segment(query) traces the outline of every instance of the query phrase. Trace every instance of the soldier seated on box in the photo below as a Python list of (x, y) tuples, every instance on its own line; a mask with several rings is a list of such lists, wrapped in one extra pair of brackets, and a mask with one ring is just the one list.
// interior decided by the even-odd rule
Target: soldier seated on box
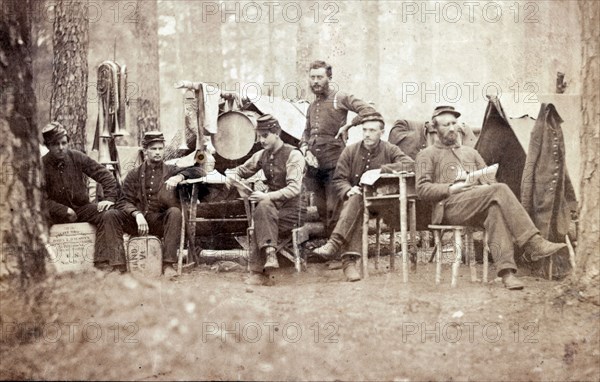
[[(118, 186), (115, 178), (106, 168), (83, 153), (68, 148), (69, 140), (68, 134), (62, 125), (57, 122), (53, 122), (44, 127), (42, 132), (44, 143), (50, 151), (42, 159), (45, 181), (45, 196), (50, 215), (50, 223), (55, 224), (81, 222), (87, 222), (97, 227), (97, 234), (94, 256), (94, 267), (105, 270), (117, 270), (123, 272), (127, 269), (124, 249), (122, 243), (121, 223), (119, 217), (119, 211), (112, 208), (118, 197)], [(95, 203), (90, 203), (87, 182), (87, 176), (102, 185), (105, 200)]]
[(281, 128), (278, 121), (270, 115), (264, 115), (257, 120), (257, 135), (263, 149), (257, 152), (243, 164), (232, 170), (227, 170), (227, 183), (229, 187), (233, 183), (239, 185), (240, 178), (247, 178), (255, 174), (262, 169), (266, 178), (267, 192), (255, 191), (249, 195), (249, 199), (257, 203), (253, 213), (256, 240), (259, 253), (252, 252), (249, 260), (250, 274), (245, 284), (254, 285), (266, 285), (268, 281), (267, 272), (269, 268), (278, 268), (279, 264), (276, 256), (276, 249), (280, 235), (287, 233), (300, 224), (305, 210), (302, 198), (300, 194), (305, 162), (301, 152), (294, 147), (284, 143), (280, 137)]
[(203, 168), (197, 165), (190, 167), (182, 168), (164, 163), (164, 156), (165, 140), (163, 134), (157, 131), (151, 131), (144, 134), (142, 145), (145, 160), (140, 166), (130, 171), (123, 182), (123, 194), (119, 200), (118, 207), (122, 212), (121, 216), (125, 233), (144, 235), (150, 234), (163, 237), (163, 274), (168, 277), (176, 275), (177, 252), (181, 235), (182, 213), (175, 194), (175, 189), (180, 182), (189, 178), (197, 178), (205, 175)]

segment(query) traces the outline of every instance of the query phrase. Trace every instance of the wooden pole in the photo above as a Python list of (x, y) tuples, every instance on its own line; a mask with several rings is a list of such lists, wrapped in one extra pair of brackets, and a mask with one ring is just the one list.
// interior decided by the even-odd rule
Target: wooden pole
[(406, 283), (408, 282), (408, 270), (407, 266), (408, 254), (407, 231), (408, 230), (407, 223), (407, 211), (406, 178), (402, 175), (400, 175), (399, 180), (399, 186), (400, 204), (399, 208), (401, 235), (402, 264), (403, 282)]
[(441, 281), (441, 262), (442, 248), (442, 244), (439, 230), (436, 229), (433, 231), (435, 247), (436, 253), (435, 251), (436, 270), (435, 281), (436, 285), (439, 285)]
[(368, 231), (369, 213), (368, 206), (366, 198), (366, 188), (367, 187), (363, 186), (362, 194), (363, 202), (363, 213), (362, 236), (362, 257), (361, 255), (362, 263), (362, 278), (367, 280), (368, 276)]
[(454, 237), (455, 255), (455, 259), (452, 266), (452, 275), (451, 286), (452, 288), (456, 287), (457, 283), (458, 274), (460, 263), (462, 259), (462, 240), (461, 229), (454, 228)]

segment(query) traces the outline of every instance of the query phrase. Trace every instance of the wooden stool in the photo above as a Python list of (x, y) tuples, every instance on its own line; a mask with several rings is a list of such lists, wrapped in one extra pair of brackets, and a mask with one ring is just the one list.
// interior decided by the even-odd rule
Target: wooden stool
[[(452, 265), (452, 272), (451, 287), (456, 287), (460, 263), (462, 259), (462, 233), (465, 233), (465, 242), (466, 262), (468, 262), (470, 269), (471, 279), (472, 283), (477, 281), (474, 245), (472, 234), (472, 228), (468, 226), (450, 225), (428, 225), (429, 229), (433, 231), (436, 250), (435, 258), (436, 262), (436, 273), (435, 280), (436, 284), (440, 284), (441, 278), (441, 266), (442, 244), (443, 230), (453, 230), (454, 234), (454, 248), (455, 256)], [(483, 283), (488, 283), (488, 256), (489, 252), (487, 232), (484, 234), (483, 265)]]

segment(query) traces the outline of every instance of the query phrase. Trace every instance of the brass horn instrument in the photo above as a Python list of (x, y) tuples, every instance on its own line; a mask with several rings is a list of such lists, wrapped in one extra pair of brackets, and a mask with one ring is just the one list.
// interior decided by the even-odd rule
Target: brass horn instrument
[(186, 124), (186, 112), (185, 107), (186, 109), (185, 100), (185, 93), (184, 91), (182, 105), (182, 109), (179, 115), (178, 122), (181, 127), (181, 143), (178, 149), (186, 151), (190, 149), (187, 144), (186, 129), (187, 131)]
[(120, 68), (120, 72), (118, 76), (118, 88), (117, 86), (118, 93), (115, 97), (117, 100), (116, 109), (115, 130), (113, 133), (114, 137), (129, 135), (126, 129), (126, 106), (128, 105), (127, 94), (127, 66), (123, 64)]
[(109, 144), (109, 138), (102, 138), (101, 136), (99, 144), (99, 152), (98, 161), (100, 164), (107, 165), (111, 165), (115, 162), (111, 159), (110, 153)]
[[(98, 105), (98, 117), (94, 142), (93, 149), (98, 151), (98, 162), (104, 165), (108, 170), (112, 172), (120, 185), (120, 170), (118, 154), (116, 146), (115, 137), (126, 134), (125, 130), (126, 124), (125, 110), (126, 106), (126, 66), (121, 67), (113, 61), (104, 61), (98, 67), (97, 73)], [(101, 187), (97, 192), (97, 197), (101, 196)]]

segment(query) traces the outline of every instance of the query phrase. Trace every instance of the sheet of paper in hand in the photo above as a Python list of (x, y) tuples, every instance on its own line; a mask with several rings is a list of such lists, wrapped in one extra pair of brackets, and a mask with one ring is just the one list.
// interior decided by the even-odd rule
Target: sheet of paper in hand
[(495, 182), (496, 176), (499, 167), (498, 163), (472, 172), (468, 174), (467, 178), (466, 178), (465, 182), (469, 184), (475, 184), (479, 183), (486, 184), (491, 182)]
[(379, 179), (381, 174), (381, 170), (379, 169), (372, 169), (374, 170), (369, 170), (363, 173), (360, 180), (360, 184), (372, 186)]
[(222, 174), (216, 170), (212, 170), (214, 171), (208, 173), (206, 176), (199, 178), (203, 183), (212, 184), (225, 184), (226, 180), (226, 176)]
[(237, 177), (234, 173), (228, 172), (226, 172), (226, 177), (230, 180), (232, 185), (234, 185), (242, 196), (246, 195), (250, 195), (254, 190), (244, 183), (244, 181)]

